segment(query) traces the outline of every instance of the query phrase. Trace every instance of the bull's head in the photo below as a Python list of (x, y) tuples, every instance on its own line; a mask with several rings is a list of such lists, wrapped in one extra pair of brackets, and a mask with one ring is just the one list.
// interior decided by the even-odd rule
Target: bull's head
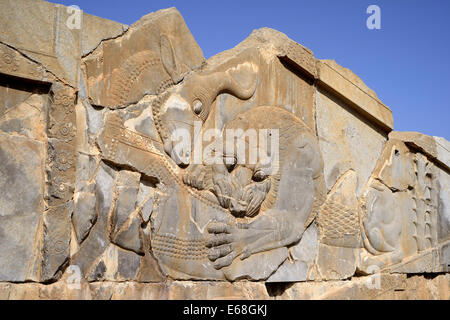
[[(203, 71), (195, 71), (187, 75), (181, 83), (169, 90), (153, 112), (157, 121), (165, 152), (181, 167), (188, 165), (191, 157), (191, 151), (198, 132), (194, 132), (195, 123), (201, 124), (205, 122), (209, 115), (216, 97), (222, 93), (228, 93), (240, 99), (248, 99), (253, 96), (256, 88), (256, 66), (250, 62), (239, 62), (234, 59), (223, 64), (215, 66)], [(170, 69), (172, 65), (176, 65), (175, 55), (170, 59), (162, 59), (166, 69)], [(170, 64), (163, 61), (171, 61)]]

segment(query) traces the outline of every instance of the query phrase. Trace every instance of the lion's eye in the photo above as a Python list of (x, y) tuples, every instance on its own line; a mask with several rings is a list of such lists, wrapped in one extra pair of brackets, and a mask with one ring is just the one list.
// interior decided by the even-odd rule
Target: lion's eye
[(201, 101), (197, 99), (193, 102), (193, 109), (194, 113), (198, 115), (199, 114), (201, 113), (203, 105)]

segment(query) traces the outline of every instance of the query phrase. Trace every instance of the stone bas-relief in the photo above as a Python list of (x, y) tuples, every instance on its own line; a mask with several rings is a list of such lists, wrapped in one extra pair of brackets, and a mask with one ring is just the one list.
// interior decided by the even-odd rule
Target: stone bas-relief
[[(439, 211), (439, 185), (437, 181), (439, 169), (425, 155), (415, 152), (406, 146), (404, 142), (392, 138), (386, 145), (383, 153), (362, 198), (361, 205), (365, 215), (363, 222), (364, 247), (369, 255), (364, 250), (361, 268), (363, 270), (375, 265), (381, 268), (387, 268), (392, 272), (406, 272), (410, 273), (431, 272), (442, 272), (447, 270), (448, 266), (445, 256), (448, 244), (448, 238), (438, 239)], [(391, 209), (395, 215), (390, 214)]]
[[(418, 133), (393, 131), (392, 113), (358, 77), (332, 60), (317, 60), (311, 51), (277, 31), (265, 28), (256, 30), (238, 46), (206, 60), (178, 11), (172, 8), (148, 14), (130, 26), (83, 14), (82, 30), (64, 30), (65, 7), (41, 1), (33, 2), (37, 17), (28, 19), (36, 31), (36, 37), (20, 37), (26, 29), (16, 14), (26, 1), (0, 3), (4, 34), (0, 38), (0, 155), (0, 211), (0, 298), (20, 299), (28, 296), (17, 283), (27, 283), (32, 298), (249, 298), (399, 298), (448, 299), (448, 270), (450, 263), (450, 161), (450, 144), (447, 140)], [(381, 278), (379, 289), (367, 285), (375, 275)]]

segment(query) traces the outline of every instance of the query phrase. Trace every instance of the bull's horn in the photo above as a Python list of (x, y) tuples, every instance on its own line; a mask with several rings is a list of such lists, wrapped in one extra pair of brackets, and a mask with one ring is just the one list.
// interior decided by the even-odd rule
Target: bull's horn
[[(230, 69), (225, 72), (226, 76), (224, 77), (224, 81), (222, 85), (222, 91), (228, 92), (233, 95), (240, 99), (246, 100), (252, 97), (255, 91), (257, 82), (256, 72), (255, 68), (252, 64), (247, 62)], [(239, 81), (235, 78), (239, 78), (244, 79)]]
[(209, 114), (212, 103), (220, 93), (226, 92), (244, 100), (252, 97), (256, 89), (257, 80), (255, 66), (249, 62), (245, 62), (224, 71), (213, 71), (203, 74), (193, 75), (189, 81), (189, 85), (184, 88), (190, 97), (190, 102), (195, 112), (204, 122)]

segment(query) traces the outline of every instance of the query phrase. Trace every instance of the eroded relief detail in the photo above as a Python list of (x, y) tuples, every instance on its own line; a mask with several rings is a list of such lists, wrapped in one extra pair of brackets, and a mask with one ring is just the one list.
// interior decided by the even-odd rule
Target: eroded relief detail
[[(59, 73), (59, 55), (50, 62), (38, 52), (32, 59), (9, 39), (0, 39), (0, 207), (0, 282), (69, 283), (76, 271), (81, 285), (100, 296), (109, 290), (106, 284), (163, 286), (149, 296), (174, 297), (172, 286), (188, 284), (196, 290), (209, 280), (206, 297), (232, 297), (261, 284), (266, 293), (254, 297), (278, 296), (329, 297), (354, 287), (368, 295), (361, 287), (362, 277), (378, 271), (392, 286), (384, 292), (408, 292), (406, 274), (441, 273), (446, 281), (450, 262), (449, 143), (444, 139), (413, 133), (393, 132), (392, 113), (356, 75), (332, 61), (316, 59), (311, 51), (274, 30), (264, 28), (255, 31), (238, 46), (206, 60), (176, 8), (151, 13), (129, 27), (86, 15), (86, 28), (81, 39), (72, 39), (84, 53), (76, 58), (76, 74)], [(318, 291), (290, 289), (277, 294), (278, 282), (306, 282)], [(54, 24), (42, 26), (46, 33), (52, 35)], [(22, 252), (14, 261), (10, 252)]]
[(361, 243), (360, 217), (359, 214), (358, 201), (355, 194), (357, 176), (353, 170), (348, 170), (338, 181), (334, 187), (329, 193), (325, 202), (320, 208), (319, 215), (316, 221), (319, 227), (320, 235), (320, 242), (327, 245), (340, 247), (359, 248)]
[(404, 270), (412, 273), (423, 269), (434, 271), (441, 269), (436, 256), (440, 246), (437, 239), (438, 196), (439, 192), (436, 182), (436, 173), (438, 169), (424, 155), (411, 151), (402, 141), (390, 140), (386, 146), (382, 156), (361, 200), (364, 215), (363, 224), (365, 247), (370, 254), (364, 258), (362, 267), (367, 268), (371, 263), (383, 268), (390, 268)]
[[(190, 163), (196, 141), (195, 124), (199, 124), (202, 133), (206, 130), (204, 126), (210, 115), (216, 113), (215, 98), (224, 92), (242, 100), (250, 99), (255, 93), (258, 76), (258, 65), (244, 60), (234, 59), (209, 70), (188, 74), (180, 85), (174, 86), (146, 105), (150, 110), (147, 132), (154, 132), (153, 136), (127, 129), (121, 116), (113, 114), (106, 116), (105, 128), (97, 141), (104, 158), (116, 164), (129, 167), (156, 181), (156, 189), (160, 184), (166, 188), (164, 200), (158, 202), (158, 206), (150, 216), (151, 233), (151, 247), (162, 268), (169, 276), (198, 279), (263, 279), (271, 274), (287, 257), (287, 247), (299, 241), (305, 229), (313, 220), (324, 198), (324, 186), (322, 174), (322, 161), (315, 135), (302, 121), (280, 107), (255, 107), (248, 111), (238, 115), (220, 129), (224, 134), (230, 129), (277, 130), (277, 162), (270, 160), (263, 166), (261, 161), (252, 164), (238, 158), (238, 154), (223, 154), (221, 163), (210, 165), (203, 163)], [(163, 62), (168, 71), (179, 63), (173, 53), (169, 39), (162, 37), (166, 52)], [(267, 269), (251, 275), (241, 274), (241, 270), (250, 269), (257, 261), (270, 262)], [(184, 145), (177, 144), (173, 137), (178, 130), (184, 130), (190, 134), (191, 139)], [(295, 182), (298, 186), (298, 197), (290, 198), (285, 192)], [(226, 162), (226, 158), (236, 158), (238, 163), (233, 168)], [(126, 248), (113, 236), (110, 241)], [(140, 236), (138, 228), (132, 233), (137, 240)], [(136, 225), (131, 222), (124, 226), (132, 227)]]
[(41, 273), (42, 281), (61, 277), (61, 268), (68, 263), (70, 252), (69, 246), (71, 234), (70, 218), (73, 210), (73, 195), (75, 183), (75, 135), (76, 125), (75, 108), (76, 94), (73, 89), (60, 83), (54, 83), (51, 88), (49, 96), (49, 105), (47, 121), (47, 134), (48, 138), (46, 171), (48, 183), (48, 192), (47, 201), (49, 208), (44, 212), (43, 225), (43, 251)]

